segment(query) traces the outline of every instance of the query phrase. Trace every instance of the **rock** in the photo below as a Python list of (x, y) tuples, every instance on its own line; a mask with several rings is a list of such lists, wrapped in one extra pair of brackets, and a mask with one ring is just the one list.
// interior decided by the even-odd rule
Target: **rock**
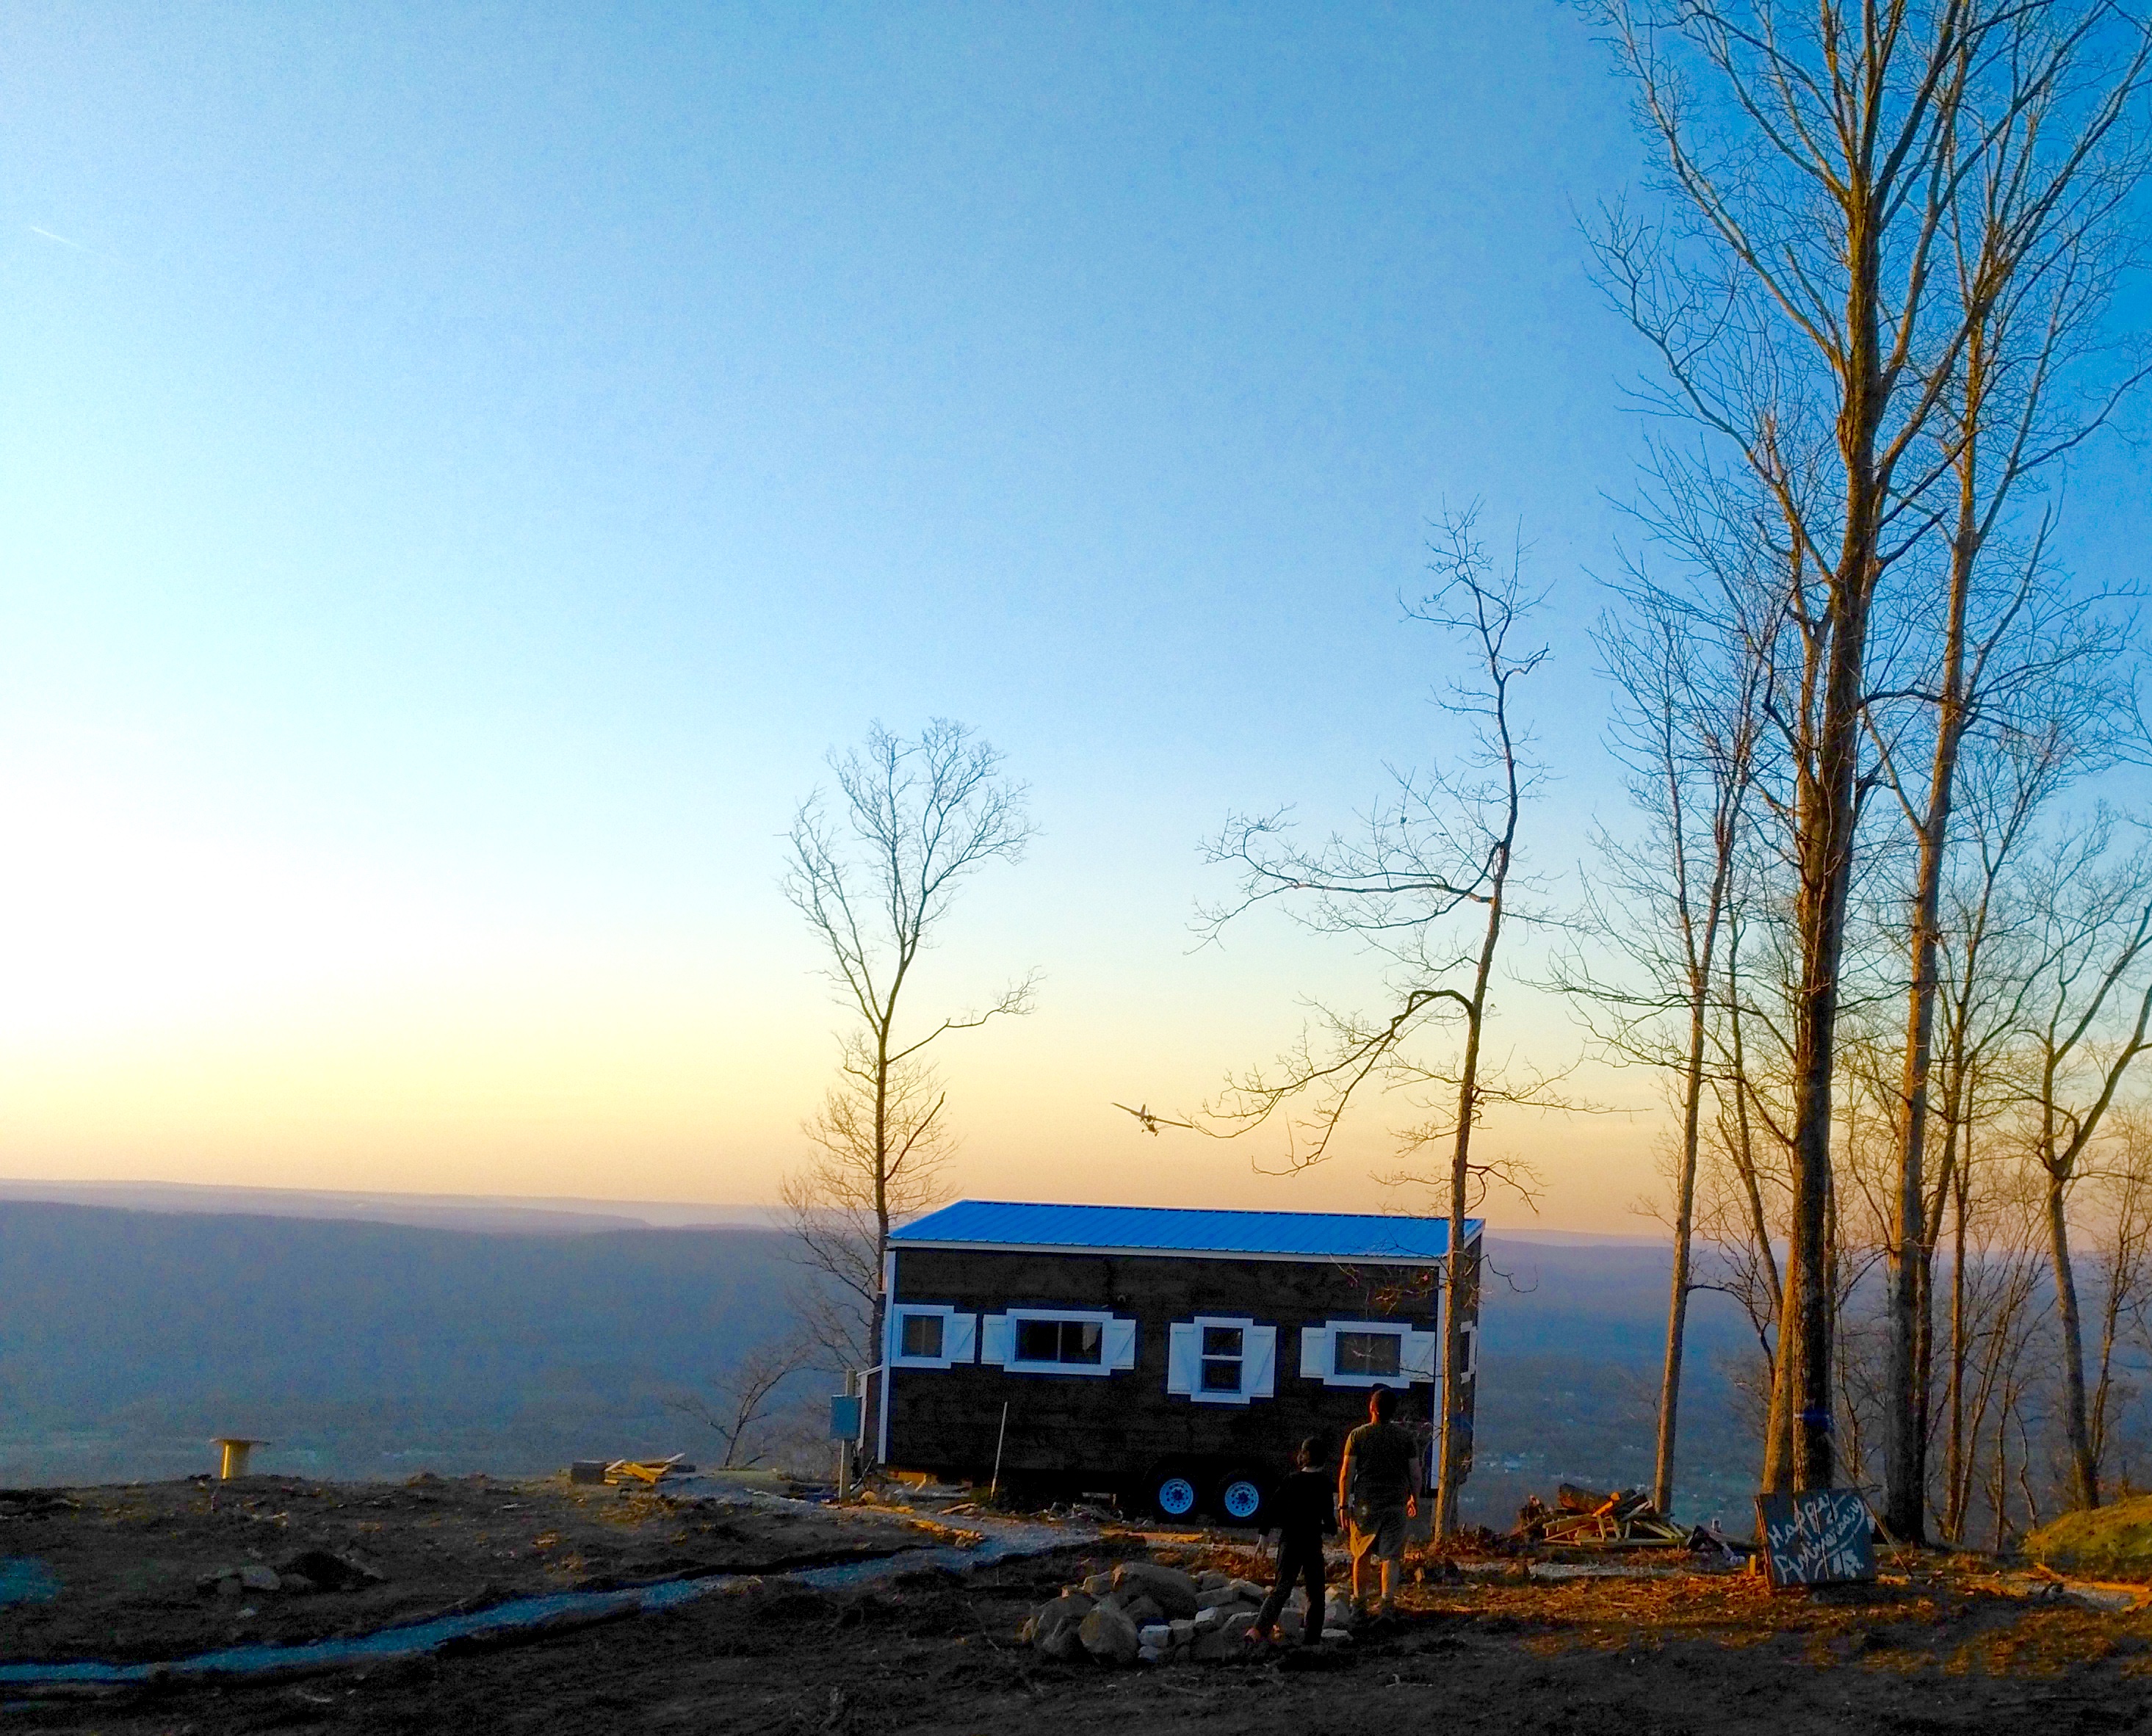
[(1229, 1582), (1224, 1585), (1199, 1592), (1197, 1602), (1198, 1612), (1235, 1604), (1244, 1601)]
[(1082, 1582), (1082, 1591), (1094, 1599), (1103, 1598), (1113, 1590), (1114, 1582), (1114, 1575), (1109, 1572), (1101, 1572), (1089, 1576)]
[(1145, 1650), (1157, 1651), (1169, 1647), (1172, 1642), (1170, 1627), (1163, 1622), (1155, 1622), (1141, 1626), (1137, 1632), (1139, 1647)]
[(1222, 1626), (1198, 1630), (1190, 1643), (1190, 1656), (1192, 1661), (1205, 1662), (1222, 1660), (1231, 1655), (1231, 1646)]
[(1193, 1619), (1175, 1619), (1169, 1623), (1169, 1630), (1172, 1644), (1177, 1647), (1185, 1647), (1193, 1638), (1196, 1624)]
[(1081, 1593), (1064, 1592), (1061, 1596), (1044, 1605), (1034, 1613), (1029, 1623), (1031, 1643), (1039, 1651), (1058, 1656), (1065, 1655), (1055, 1650), (1055, 1644), (1063, 1632), (1073, 1635), (1081, 1622), (1095, 1607), (1092, 1600)]
[(277, 1572), (263, 1564), (248, 1564), (238, 1569), (238, 1577), (242, 1588), (251, 1591), (274, 1591), (279, 1589), (281, 1581)]
[(1115, 1570), (1113, 1578), (1115, 1589), (1130, 1588), (1150, 1598), (1169, 1619), (1192, 1617), (1199, 1607), (1196, 1582), (1185, 1573), (1149, 1561), (1126, 1561)]
[(1279, 1633), (1284, 1639), (1297, 1642), (1303, 1637), (1305, 1632), (1305, 1620), (1302, 1612), (1287, 1607), (1281, 1612), (1277, 1625)]
[(1200, 1612), (1191, 1622), (1192, 1637), (1223, 1627), (1225, 1612), (1222, 1608), (1215, 1606)]
[(1134, 1661), (1139, 1647), (1136, 1627), (1123, 1612), (1102, 1602), (1083, 1618), (1079, 1631), (1084, 1650), (1104, 1662), (1122, 1665)]
[(313, 1581), (302, 1576), (287, 1573), (279, 1574), (279, 1592), (289, 1595), (298, 1595), (313, 1592), (320, 1589)]
[(1167, 1653), (1160, 1648), (1145, 1647), (1139, 1649), (1135, 1661), (1139, 1663), (1156, 1666), (1166, 1662)]
[(1036, 1642), (1037, 1649), (1044, 1656), (1059, 1662), (1073, 1662), (1085, 1655), (1080, 1636), (1080, 1624), (1071, 1623), (1055, 1631), (1048, 1637)]
[(1243, 1579), (1236, 1579), (1230, 1581), (1229, 1589), (1245, 1601), (1259, 1607), (1267, 1596), (1267, 1588)]
[(276, 1563), (279, 1576), (298, 1576), (317, 1587), (336, 1591), (354, 1591), (383, 1580), (382, 1573), (348, 1556), (338, 1555), (322, 1548), (304, 1550)]
[(1195, 1576), (1195, 1585), (1199, 1592), (1222, 1589), (1231, 1584), (1231, 1576), (1216, 1570), (1207, 1570)]
[(1114, 1600), (1137, 1626), (1139, 1631), (1148, 1625), (1166, 1620), (1169, 1614), (1154, 1598), (1142, 1592), (1130, 1597), (1124, 1592), (1115, 1594)]
[(1236, 1612), (1226, 1618), (1221, 1629), (1229, 1640), (1236, 1641), (1242, 1639), (1254, 1627), (1258, 1612), (1249, 1610)]

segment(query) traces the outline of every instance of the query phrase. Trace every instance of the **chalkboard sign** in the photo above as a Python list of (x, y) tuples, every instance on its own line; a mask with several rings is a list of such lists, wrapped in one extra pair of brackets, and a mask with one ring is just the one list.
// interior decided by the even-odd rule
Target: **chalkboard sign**
[(1865, 1581), (1875, 1577), (1870, 1513), (1859, 1490), (1835, 1488), (1791, 1495), (1759, 1495), (1757, 1499), (1758, 1535), (1769, 1582), (1774, 1587)]

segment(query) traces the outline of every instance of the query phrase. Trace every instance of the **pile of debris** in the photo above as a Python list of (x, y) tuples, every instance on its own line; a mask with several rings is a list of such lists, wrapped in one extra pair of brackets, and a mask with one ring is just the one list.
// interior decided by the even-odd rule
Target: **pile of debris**
[(623, 1459), (609, 1461), (578, 1459), (571, 1463), (570, 1477), (572, 1483), (653, 1487), (671, 1476), (693, 1475), (698, 1468), (687, 1459), (685, 1454), (675, 1454), (662, 1460), (638, 1461)]
[[(1018, 1637), (1048, 1657), (1068, 1662), (1087, 1656), (1106, 1665), (1219, 1661), (1245, 1652), (1266, 1591), (1251, 1582), (1216, 1570), (1191, 1574), (1150, 1561), (1128, 1561), (1067, 1588), (1030, 1615)], [(1342, 1590), (1333, 1591), (1324, 1612), (1324, 1640), (1346, 1640), (1351, 1620), (1349, 1601)], [(1307, 1604), (1304, 1592), (1297, 1588), (1278, 1619), (1281, 1640), (1297, 1643), (1303, 1636)]]
[(199, 1591), (236, 1597), (249, 1591), (272, 1592), (290, 1595), (322, 1591), (350, 1591), (383, 1581), (384, 1575), (363, 1562), (321, 1549), (309, 1549), (287, 1557), (273, 1567), (258, 1561), (218, 1567), (198, 1576), (195, 1584)]
[(1556, 1507), (1549, 1508), (1535, 1495), (1520, 1510), (1518, 1527), (1509, 1535), (1513, 1541), (1591, 1549), (1624, 1550), (1646, 1548), (1703, 1549), (1720, 1541), (1702, 1529), (1679, 1525), (1660, 1511), (1643, 1490), (1602, 1491), (1563, 1483), (1558, 1485)]

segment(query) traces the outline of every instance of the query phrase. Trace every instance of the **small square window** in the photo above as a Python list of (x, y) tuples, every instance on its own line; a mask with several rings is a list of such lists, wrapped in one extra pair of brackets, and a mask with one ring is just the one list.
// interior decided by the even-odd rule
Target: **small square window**
[(945, 1320), (941, 1314), (907, 1313), (901, 1318), (901, 1354), (907, 1358), (938, 1359), (942, 1358)]
[(1242, 1390), (1244, 1331), (1238, 1327), (1205, 1327), (1202, 1331), (1200, 1389), (1205, 1392), (1238, 1393)]
[(1334, 1333), (1334, 1372), (1335, 1375), (1397, 1378), (1401, 1373), (1402, 1335), (1393, 1332), (1338, 1331)]

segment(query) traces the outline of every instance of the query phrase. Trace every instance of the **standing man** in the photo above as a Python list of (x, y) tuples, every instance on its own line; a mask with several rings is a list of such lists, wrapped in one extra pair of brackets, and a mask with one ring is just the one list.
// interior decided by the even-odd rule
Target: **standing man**
[(1353, 1596), (1356, 1612), (1363, 1610), (1363, 1566), (1372, 1558), (1379, 1564), (1381, 1596), (1377, 1615), (1393, 1615), (1396, 1586), (1402, 1566), (1408, 1517), (1416, 1517), (1422, 1480), (1420, 1445), (1410, 1431), (1393, 1421), (1397, 1394), (1393, 1388), (1378, 1386), (1369, 1393), (1369, 1421), (1348, 1435), (1340, 1469), (1339, 1506), (1349, 1520)]

